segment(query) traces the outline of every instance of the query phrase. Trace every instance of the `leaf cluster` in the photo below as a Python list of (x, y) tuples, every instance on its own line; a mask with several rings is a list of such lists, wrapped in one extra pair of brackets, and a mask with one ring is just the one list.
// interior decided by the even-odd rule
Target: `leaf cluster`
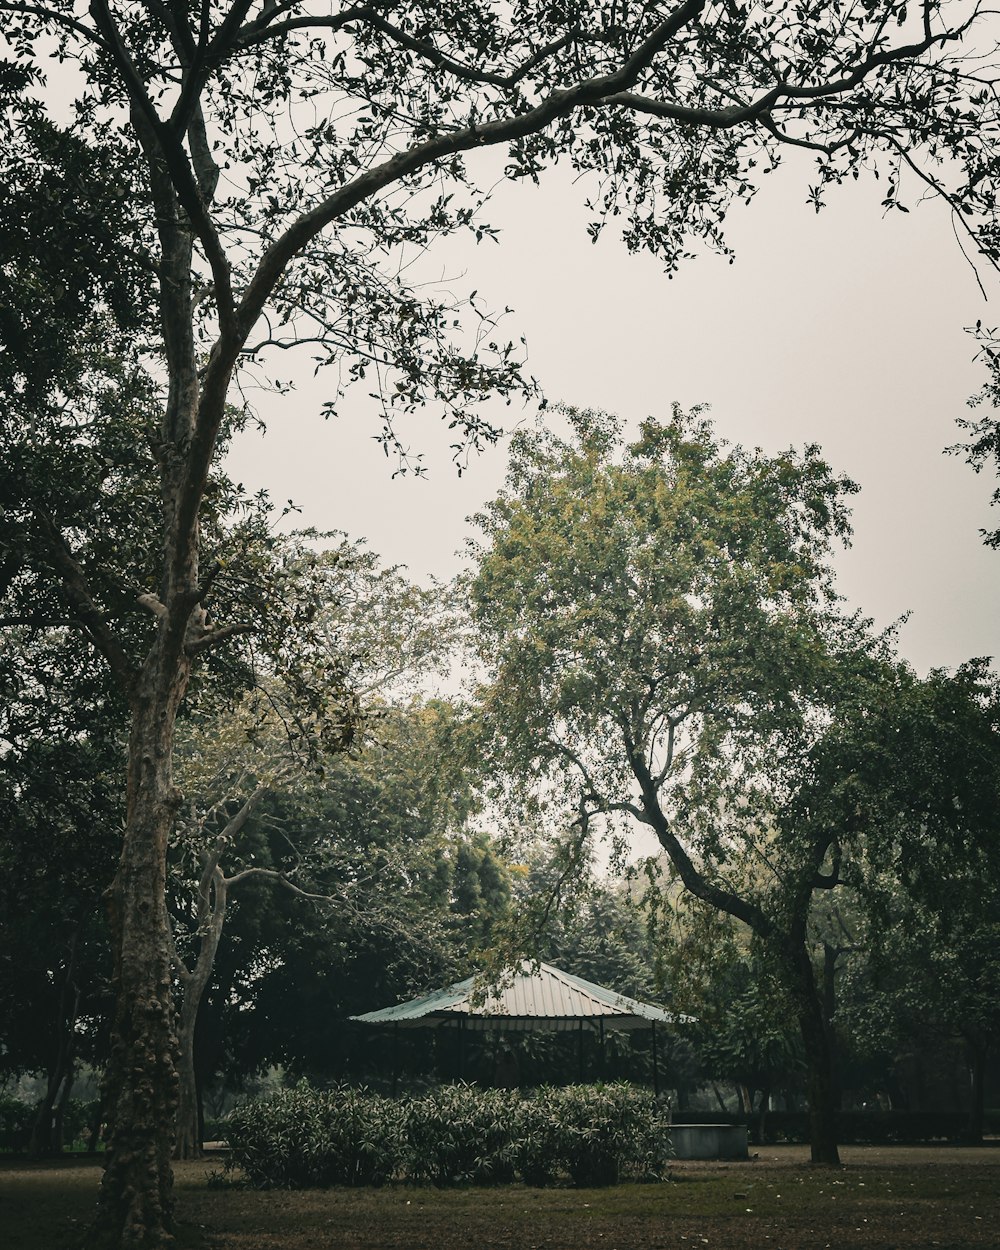
[(244, 1103), (230, 1114), (226, 1133), (233, 1152), (230, 1166), (238, 1167), (256, 1188), (375, 1184), (396, 1178), (437, 1185), (510, 1183), (520, 1174), (528, 1184), (547, 1185), (564, 1175), (582, 1187), (613, 1184), (626, 1175), (643, 1179), (662, 1176), (670, 1153), (667, 1121), (651, 1096), (623, 1084), (541, 1089), (526, 1097), (503, 1090), (481, 1090), (468, 1085), (444, 1086), (416, 1099), (392, 1100), (342, 1086), (321, 1093), (303, 1083), (265, 1101)]

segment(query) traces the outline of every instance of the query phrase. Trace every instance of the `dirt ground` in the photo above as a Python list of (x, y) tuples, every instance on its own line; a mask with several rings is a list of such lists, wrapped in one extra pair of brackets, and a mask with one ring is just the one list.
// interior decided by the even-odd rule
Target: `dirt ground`
[[(826, 1250), (963, 1250), (968, 1246), (1000, 1250), (1000, 1144), (980, 1148), (844, 1147), (842, 1170), (812, 1169), (806, 1147), (762, 1147), (748, 1163), (677, 1162), (669, 1182), (598, 1190), (505, 1188), (447, 1190), (396, 1186), (385, 1189), (258, 1193), (228, 1183), (210, 1188), (209, 1178), (222, 1172), (219, 1158), (177, 1166), (179, 1247), (203, 1250), (504, 1250)], [(5, 1250), (68, 1250), (81, 1244), (100, 1174), (93, 1160), (36, 1164), (0, 1161), (0, 1246)]]

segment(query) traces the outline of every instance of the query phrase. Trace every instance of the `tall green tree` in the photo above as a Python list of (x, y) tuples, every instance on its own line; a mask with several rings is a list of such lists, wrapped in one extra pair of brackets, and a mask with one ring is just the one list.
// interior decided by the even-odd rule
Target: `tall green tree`
[[(410, 249), (457, 230), (489, 237), (474, 153), (493, 146), (507, 154), (507, 177), (537, 179), (561, 157), (589, 181), (596, 233), (606, 217), (620, 217), (627, 246), (654, 251), (672, 269), (693, 235), (723, 247), (721, 224), (731, 203), (753, 197), (758, 173), (772, 169), (789, 145), (816, 153), (815, 204), (839, 181), (882, 166), (888, 207), (898, 204), (902, 169), (946, 197), (985, 254), (996, 259), (995, 98), (958, 54), (980, 31), (979, 9), (930, 0), (912, 11), (900, 0), (869, 4), (780, 0), (751, 7), (695, 0), (631, 7), (613, 1), (545, 8), (517, 3), (504, 12), (485, 2), (341, 5), (334, 0), (205, 0), (194, 7), (97, 0), (85, 11), (70, 0), (0, 0), (6, 44), (23, 81), (37, 81), (45, 59), (77, 70), (69, 133), (87, 148), (109, 131), (122, 149), (136, 227), (108, 231), (86, 273), (110, 272), (137, 242), (140, 273), (156, 290), (155, 377), (164, 379), (162, 402), (150, 407), (149, 455), (132, 467), (153, 501), (148, 563), (139, 577), (117, 578), (114, 557), (82, 559), (77, 530), (63, 517), (31, 509), (32, 561), (115, 675), (130, 707), (126, 834), (114, 894), (117, 1003), (109, 1080), (111, 1123), (101, 1218), (111, 1237), (127, 1245), (166, 1241), (171, 1211), (170, 1137), (176, 1102), (164, 858), (178, 800), (172, 772), (173, 733), (194, 669), (210, 651), (255, 627), (255, 604), (224, 610), (222, 572), (201, 546), (212, 477), (234, 379), (273, 348), (305, 343), (330, 370), (333, 408), (345, 383), (366, 377), (384, 407), (387, 445), (395, 442), (394, 417), (430, 402), (443, 410), (463, 439), (491, 435), (474, 405), (486, 393), (528, 392), (517, 359), (470, 296), (464, 342), (453, 300), (406, 284)], [(130, 650), (122, 636), (144, 612), (141, 648)]]
[(968, 1134), (973, 1141), (982, 1137), (986, 1061), (995, 1048), (999, 965), (996, 956), (998, 886), (997, 875), (1000, 804), (1000, 688), (989, 662), (977, 659), (953, 672), (933, 671), (926, 680), (899, 689), (891, 704), (870, 709), (865, 758), (854, 761), (854, 777), (877, 779), (884, 816), (873, 840), (861, 848), (852, 870), (860, 918), (865, 926), (868, 982), (879, 987), (880, 1003), (854, 1010), (871, 1018), (871, 1033), (878, 1034), (880, 1017), (890, 1037), (912, 1041), (929, 1028), (939, 1037), (961, 1038), (968, 1053), (971, 1092)]
[(575, 810), (581, 838), (597, 818), (638, 822), (654, 833), (687, 891), (748, 926), (764, 945), (794, 1006), (809, 1066), (813, 1159), (837, 1163), (829, 1038), (806, 935), (814, 892), (835, 887), (850, 824), (817, 803), (816, 779), (824, 752), (833, 752), (828, 728), (880, 673), (883, 647), (858, 623), (838, 616), (829, 562), (833, 542), (848, 537), (847, 481), (835, 475), (814, 448), (773, 457), (719, 445), (705, 417), (675, 411), (669, 425), (647, 423), (637, 444), (624, 446), (614, 420), (600, 414), (569, 412), (574, 438), (523, 434), (515, 444), (507, 488), (478, 519), (484, 534), (471, 587), (474, 617), (491, 681), (482, 697), (501, 759)]
[(483, 693), (486, 723), (506, 768), (522, 773), (538, 795), (574, 810), (581, 842), (595, 821), (645, 826), (656, 836), (679, 881), (695, 898), (745, 925), (797, 1019), (807, 1068), (813, 1160), (837, 1163), (833, 1040), (825, 974), (814, 962), (816, 900), (848, 885), (863, 892), (886, 871), (927, 899), (942, 887), (946, 866), (995, 846), (997, 786), (994, 686), (982, 662), (920, 680), (893, 656), (893, 636), (873, 637), (866, 622), (839, 613), (830, 564), (832, 543), (849, 535), (846, 500), (852, 484), (836, 477), (814, 449), (772, 457), (718, 444), (706, 419), (676, 411), (668, 426), (647, 423), (637, 444), (624, 445), (614, 420), (600, 414), (567, 412), (575, 437), (524, 434), (515, 445), (508, 486), (478, 519), (484, 534), (470, 591), (489, 684)]

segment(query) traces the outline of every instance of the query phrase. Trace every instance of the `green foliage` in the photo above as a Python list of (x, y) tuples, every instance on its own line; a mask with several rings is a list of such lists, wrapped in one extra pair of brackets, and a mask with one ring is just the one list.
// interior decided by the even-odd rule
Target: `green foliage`
[(120, 775), (120, 746), (99, 735), (106, 724), (96, 715), (94, 739), (30, 740), (21, 750), (7, 749), (0, 768), (0, 820), (5, 832), (0, 844), (0, 1019), (0, 1075), (56, 1070), (65, 1054), (99, 1060), (104, 1039), (99, 1025), (108, 1006), (108, 983), (111, 971), (102, 894), (112, 877), (120, 844), (120, 816), (123, 799)]
[(36, 1107), (20, 1098), (3, 1095), (0, 1099), (0, 1149), (20, 1153), (27, 1149)]
[[(342, 1074), (351, 1057), (330, 1035), (330, 1021), (381, 1006), (465, 975), (470, 956), (490, 935), (508, 900), (507, 870), (487, 836), (467, 826), (476, 809), (474, 780), (462, 740), (465, 729), (458, 709), (434, 699), (381, 707), (351, 752), (329, 760), (322, 775), (299, 774), (260, 804), (237, 842), (226, 846), (225, 866), (230, 875), (249, 873), (233, 893), (226, 938), (219, 947), (215, 974), (198, 1025), (209, 1070), (228, 1067), (233, 1077), (276, 1062), (329, 1079)], [(264, 874), (271, 871), (319, 896), (307, 902)], [(190, 910), (177, 932), (194, 930), (196, 919)]]
[(293, 1089), (282, 1091), (264, 1100), (243, 1103), (231, 1113), (226, 1124), (226, 1136), (232, 1151), (232, 1163), (238, 1166), (254, 1188), (292, 1188), (382, 1184), (397, 1172), (403, 1157), (403, 1128), (402, 1103), (344, 1087), (321, 1093), (302, 1083)]
[(405, 1110), (405, 1132), (408, 1151), (407, 1178), (418, 1181), (429, 1181), (438, 1186), (460, 1183), (496, 1184), (514, 1180), (519, 1096), (504, 1090), (480, 1090), (460, 1084), (440, 1088), (407, 1103)]
[[(651, 815), (651, 807), (685, 815), (707, 875), (742, 884), (743, 861), (717, 817), (722, 785), (743, 795), (742, 828), (749, 828), (760, 811), (746, 810), (766, 742), (801, 728), (806, 715), (803, 703), (830, 681), (831, 614), (835, 598), (829, 561), (832, 546), (849, 535), (846, 498), (855, 487), (832, 471), (814, 446), (772, 457), (719, 443), (703, 413), (675, 410), (668, 424), (648, 423), (639, 442), (626, 447), (611, 416), (568, 410), (573, 436), (524, 432), (514, 440), (508, 487), (477, 519), (483, 532), (470, 594), (481, 650), (492, 679), (483, 692), (488, 745), (531, 783), (543, 777), (556, 802), (573, 812)], [(702, 786), (681, 785), (694, 768)]]
[[(40, 1104), (26, 1101), (20, 1098), (3, 1095), (0, 1099), (0, 1149), (20, 1153), (27, 1149)], [(99, 1122), (101, 1113), (100, 1100), (69, 1099), (62, 1110), (62, 1138), (68, 1148), (88, 1145), (93, 1131)]]
[(653, 932), (657, 941), (656, 957), (659, 970), (671, 987), (674, 1007), (695, 1018), (683, 1031), (693, 1050), (700, 1071), (712, 1079), (727, 1079), (752, 1091), (771, 1091), (795, 1081), (804, 1065), (794, 1006), (765, 945), (726, 915), (680, 891), (662, 889), (659, 877), (654, 875), (654, 885), (645, 896)]
[(528, 1183), (542, 1183), (547, 1150), (555, 1168), (563, 1166), (576, 1186), (593, 1187), (615, 1184), (626, 1176), (643, 1180), (662, 1178), (669, 1154), (669, 1132), (663, 1111), (650, 1095), (636, 1090), (624, 1083), (544, 1090), (526, 1102), (522, 1143), (522, 1174)]
[(262, 1101), (244, 1103), (229, 1116), (227, 1135), (232, 1151), (231, 1167), (241, 1169), (252, 1187), (263, 1188), (379, 1184), (394, 1177), (441, 1186), (469, 1183), (490, 1185), (510, 1182), (519, 1174), (528, 1184), (546, 1185), (565, 1173), (578, 1186), (614, 1185), (620, 1178), (662, 1178), (669, 1155), (669, 1129), (661, 1108), (651, 1096), (623, 1084), (542, 1089), (528, 1096), (505, 1090), (484, 1090), (462, 1084), (438, 1088), (419, 1098), (396, 1101), (344, 1087), (321, 1093), (302, 1084)]

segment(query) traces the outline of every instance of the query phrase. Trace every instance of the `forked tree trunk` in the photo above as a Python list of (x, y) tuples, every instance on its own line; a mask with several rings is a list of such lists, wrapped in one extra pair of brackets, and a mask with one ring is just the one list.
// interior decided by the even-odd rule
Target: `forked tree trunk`
[(101, 1190), (97, 1229), (112, 1245), (127, 1248), (169, 1245), (173, 1206), (171, 1156), (178, 1097), (172, 983), (171, 945), (166, 899), (166, 851), (177, 805), (171, 770), (175, 714), (187, 682), (188, 666), (181, 651), (171, 662), (161, 635), (141, 676), (133, 700), (133, 719), (130, 743), (127, 823), (121, 859), (109, 896), (113, 946), (116, 1001), (104, 1095), (108, 1125), (107, 1162)]
[(219, 858), (244, 827), (258, 801), (267, 791), (262, 785), (241, 806), (225, 827), (203, 859), (203, 869), (198, 885), (197, 908), (199, 946), (194, 968), (188, 968), (178, 957), (176, 965), (181, 987), (179, 1042), (180, 1097), (174, 1157), (180, 1159), (201, 1157), (203, 1120), (195, 1064), (195, 1041), (197, 1020), (203, 998), (211, 979), (226, 917), (229, 884), (219, 864)]

